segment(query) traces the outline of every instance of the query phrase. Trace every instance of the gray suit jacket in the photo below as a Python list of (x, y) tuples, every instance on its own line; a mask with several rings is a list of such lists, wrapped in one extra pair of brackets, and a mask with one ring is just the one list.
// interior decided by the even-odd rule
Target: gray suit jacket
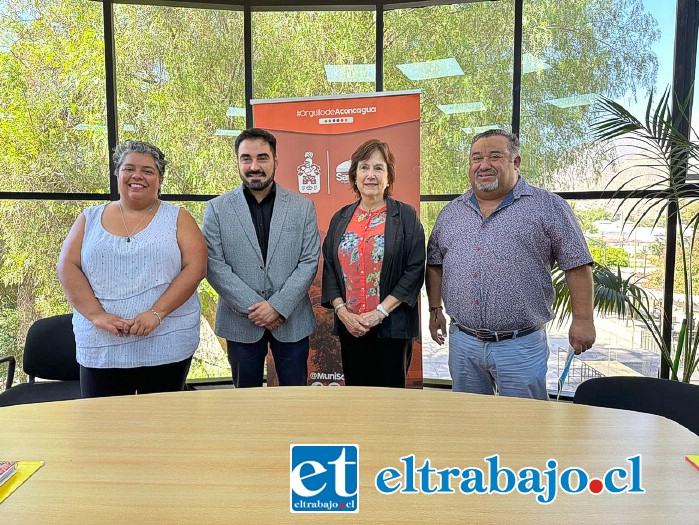
[(311, 334), (317, 326), (308, 292), (316, 275), (319, 261), (320, 243), (315, 207), (311, 201), (277, 185), (273, 213), (271, 221), (266, 266), (264, 263), (247, 202), (243, 193), (243, 185), (208, 202), (202, 229), (208, 246), (208, 281), (219, 295), (215, 332), (218, 336), (240, 343), (257, 342), (265, 331), (248, 320), (248, 307), (261, 301), (267, 301), (287, 320), (272, 332), (277, 341), (295, 342)]

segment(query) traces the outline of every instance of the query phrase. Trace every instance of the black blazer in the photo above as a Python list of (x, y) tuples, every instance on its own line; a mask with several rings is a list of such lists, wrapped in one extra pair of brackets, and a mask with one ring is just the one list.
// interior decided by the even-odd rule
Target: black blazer
[[(379, 281), (381, 301), (390, 294), (403, 302), (379, 326), (379, 337), (403, 339), (412, 338), (419, 334), (419, 315), (417, 301), (423, 283), (426, 255), (424, 230), (413, 207), (405, 203), (387, 197), (387, 217), (384, 236), (384, 256)], [(342, 237), (360, 201), (358, 201), (340, 209), (332, 218), (323, 245), (322, 306), (332, 309), (332, 300), (339, 297), (346, 301), (346, 292), (338, 255), (338, 248)], [(335, 314), (333, 334), (351, 335)]]

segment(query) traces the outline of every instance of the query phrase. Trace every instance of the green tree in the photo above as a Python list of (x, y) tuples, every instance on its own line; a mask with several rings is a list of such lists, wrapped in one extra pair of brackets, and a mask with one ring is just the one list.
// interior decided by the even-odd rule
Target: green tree
[(595, 221), (606, 220), (608, 221), (613, 219), (613, 213), (606, 208), (598, 207), (587, 209), (579, 209), (573, 202), (572, 206), (574, 213), (580, 224), (582, 231), (586, 233), (598, 233), (598, 229), (594, 224)]
[(621, 248), (605, 246), (606, 247), (592, 246), (590, 248), (590, 252), (594, 260), (597, 264), (604, 265), (611, 268), (622, 267), (629, 267), (630, 260), (630, 256), (627, 251)]

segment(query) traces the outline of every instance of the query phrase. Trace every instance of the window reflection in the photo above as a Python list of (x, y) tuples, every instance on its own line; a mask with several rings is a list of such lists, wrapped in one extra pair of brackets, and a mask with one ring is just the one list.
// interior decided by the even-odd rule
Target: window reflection
[(595, 112), (595, 102), (600, 95), (619, 101), (640, 119), (644, 116), (646, 99), (651, 90), (661, 94), (672, 79), (671, 67), (673, 56), (675, 2), (649, 0), (639, 4), (614, 1), (600, 3), (593, 11), (584, 0), (574, 0), (556, 5), (528, 0), (523, 5), (523, 44), (521, 120), (522, 170), (530, 182), (555, 191), (576, 191), (615, 189), (628, 179), (614, 181), (614, 187), (607, 188), (612, 171), (605, 169), (613, 158), (629, 147), (623, 144), (606, 145), (593, 143), (588, 134), (589, 125), (598, 116)]
[(253, 12), (253, 98), (285, 98), (375, 92), (375, 38), (376, 30), (374, 13), (370, 11), (314, 11), (288, 12)]
[(129, 5), (114, 5), (118, 103), (119, 133), (120, 139), (134, 139), (152, 142), (162, 149), (169, 161), (163, 188), (165, 194), (214, 194), (223, 192), (237, 185), (233, 145), (236, 136), (245, 126), (243, 27), (243, 13), (236, 11)]
[(105, 192), (109, 190), (106, 125), (105, 78), (102, 10), (100, 3), (83, 0), (24, 0), (16, 2), (0, 2), (0, 130), (0, 191)]
[(468, 188), (468, 169), (466, 159), (471, 138), (482, 129), (495, 126), (508, 128), (511, 123), (514, 13), (514, 2), (509, 0), (389, 10), (385, 14), (385, 89), (390, 90), (421, 89), (421, 102), (421, 194), (458, 194)]

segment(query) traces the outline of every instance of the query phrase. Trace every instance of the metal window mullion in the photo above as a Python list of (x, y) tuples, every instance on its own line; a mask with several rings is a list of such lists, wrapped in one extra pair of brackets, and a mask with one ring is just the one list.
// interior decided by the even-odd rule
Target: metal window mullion
[(114, 21), (113, 2), (110, 0), (103, 0), (104, 42), (105, 72), (106, 107), (107, 117), (107, 129), (109, 165), (110, 200), (117, 200), (119, 199), (117, 180), (112, 175), (115, 169), (113, 154), (114, 149), (118, 142), (118, 126), (117, 103), (116, 76), (116, 61), (114, 31)]
[(384, 12), (385, 14), (383, 2), (377, 2), (376, 7), (376, 59), (376, 72), (375, 76), (376, 82), (376, 91), (380, 92), (384, 91)]
[(521, 109), (521, 92), (522, 50), (523, 28), (523, 0), (515, 0), (513, 60), (512, 95), (512, 118), (511, 122), (512, 128), (512, 132), (519, 137), (520, 131)]
[[(699, 21), (699, 11), (696, 0), (677, 0), (674, 52), (673, 75), (673, 96), (672, 117), (673, 125), (684, 137), (690, 137), (694, 77), (696, 65), (696, 56)], [(676, 256), (678, 203), (672, 199), (668, 204), (667, 215), (665, 267), (663, 299), (663, 311), (662, 336), (667, 348), (672, 348), (672, 314)], [(686, 180), (687, 166), (687, 158), (678, 158), (673, 154), (672, 175), (676, 173)], [(660, 372), (662, 378), (669, 378), (669, 364), (662, 358)]]
[(253, 126), (253, 112), (251, 102), (253, 95), (253, 65), (252, 46), (253, 42), (252, 31), (252, 1), (246, 0), (244, 4), (244, 49), (245, 91), (246, 125), (248, 128)]

